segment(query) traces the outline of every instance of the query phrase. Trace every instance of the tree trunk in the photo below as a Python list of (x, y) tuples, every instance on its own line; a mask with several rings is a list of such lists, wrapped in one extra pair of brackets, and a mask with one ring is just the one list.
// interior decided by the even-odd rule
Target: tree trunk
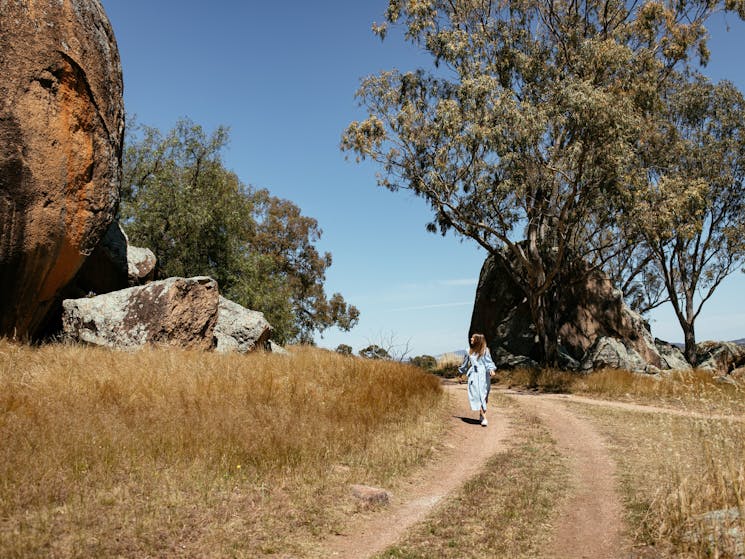
[(696, 343), (694, 325), (692, 322), (681, 321), (681, 325), (684, 333), (684, 344), (685, 342), (684, 354), (687, 361), (694, 367), (696, 366)]
[(684, 319), (680, 321), (684, 334), (684, 340), (685, 346), (684, 353), (687, 361), (694, 367), (696, 366), (696, 350), (695, 329), (694, 325), (695, 317), (693, 298), (695, 291), (695, 282), (693, 282), (685, 293), (686, 313)]
[(536, 335), (540, 353), (539, 361), (543, 364), (552, 367), (558, 367), (558, 340), (555, 323), (551, 308), (546, 303), (545, 298), (545, 294), (537, 295), (530, 293), (529, 298), (531, 317), (536, 330)]

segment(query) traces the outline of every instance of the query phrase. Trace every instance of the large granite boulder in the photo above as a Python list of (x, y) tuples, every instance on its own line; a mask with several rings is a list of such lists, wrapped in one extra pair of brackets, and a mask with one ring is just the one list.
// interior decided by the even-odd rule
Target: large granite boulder
[(190, 278), (172, 278), (89, 298), (69, 299), (63, 302), (63, 330), (66, 337), (72, 341), (83, 342), (103, 346), (125, 349), (139, 348), (147, 344), (160, 344), (192, 349), (209, 350), (215, 347), (214, 329), (218, 318), (219, 296), (217, 283), (209, 277)]
[(737, 369), (745, 366), (745, 346), (740, 345), (733, 342), (724, 342), (706, 341), (696, 345), (696, 356), (697, 368), (707, 370), (718, 373), (722, 375), (726, 375)]
[(261, 312), (250, 310), (221, 296), (219, 300), (219, 312), (215, 330), (216, 344), (216, 350), (220, 352), (231, 352), (246, 353), (269, 347), (269, 338), (273, 329)]
[(585, 372), (606, 368), (622, 369), (638, 373), (654, 374), (659, 373), (661, 369), (647, 363), (637, 351), (619, 339), (610, 337), (598, 337), (586, 353), (581, 364), (581, 370)]
[(122, 229), (118, 221), (113, 221), (101, 241), (84, 263), (74, 281), (74, 289), (84, 294), (91, 292), (95, 294), (103, 294), (143, 284), (154, 279), (157, 260), (151, 250), (130, 245), (128, 237)]
[(13, 0), (0, 2), (0, 294), (0, 335), (32, 337), (40, 331), (61, 291), (74, 277), (86, 258), (93, 250), (113, 219), (118, 201), (124, 121), (121, 66), (113, 32), (99, 0)]
[[(609, 367), (611, 362), (618, 362), (620, 366), (640, 370), (653, 371), (662, 367), (663, 363), (647, 324), (642, 317), (625, 305), (621, 292), (613, 287), (609, 279), (601, 272), (582, 269), (573, 277), (561, 278), (562, 289), (555, 295), (555, 308), (559, 327), (560, 351), (567, 368), (575, 368), (578, 362), (585, 369), (590, 362)], [(540, 354), (527, 300), (524, 294), (511, 278), (501, 262), (506, 254), (501, 257), (490, 255), (483, 265), (477, 290), (471, 322), (470, 332), (484, 332), (493, 356), (504, 354), (509, 355), (511, 364), (515, 362), (514, 356), (523, 356), (536, 361)], [(595, 358), (586, 354), (591, 350), (601, 355)], [(611, 344), (608, 340), (617, 340), (621, 345)], [(615, 355), (611, 360), (609, 351)], [(624, 355), (628, 360), (620, 360)], [(582, 281), (575, 280), (582, 276)]]

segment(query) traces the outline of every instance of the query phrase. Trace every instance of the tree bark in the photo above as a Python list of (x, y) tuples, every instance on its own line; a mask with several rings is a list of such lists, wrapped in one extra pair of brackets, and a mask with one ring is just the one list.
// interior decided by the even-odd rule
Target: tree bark
[(684, 353), (687, 361), (694, 367), (696, 366), (696, 342), (695, 338), (694, 325), (687, 323), (683, 325), (685, 346)]
[(544, 364), (550, 367), (558, 367), (558, 340), (555, 323), (552, 310), (546, 303), (546, 294), (537, 294), (533, 292), (528, 296), (532, 320), (536, 330), (536, 335), (540, 353), (539, 361)]

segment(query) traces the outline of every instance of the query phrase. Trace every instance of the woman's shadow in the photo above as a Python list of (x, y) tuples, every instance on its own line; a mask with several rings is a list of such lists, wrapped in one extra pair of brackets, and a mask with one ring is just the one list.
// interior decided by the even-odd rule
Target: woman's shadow
[(461, 416), (456, 416), (458, 415), (452, 417), (459, 419), (465, 423), (467, 423), (473, 425), (479, 425), (481, 424), (479, 419), (469, 417)]

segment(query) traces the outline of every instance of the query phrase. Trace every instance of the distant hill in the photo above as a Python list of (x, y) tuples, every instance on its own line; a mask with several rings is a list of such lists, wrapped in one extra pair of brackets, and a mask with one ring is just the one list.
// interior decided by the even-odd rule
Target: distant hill
[[(740, 345), (745, 345), (745, 338), (740, 338), (742, 339), (735, 340), (731, 340), (728, 342), (733, 343)], [(682, 349), (686, 346), (685, 345), (684, 343), (676, 343), (675, 345)], [(704, 340), (697, 340), (697, 343), (702, 341), (706, 341)]]
[(444, 353), (437, 356), (435, 357), (438, 359), (442, 358), (445, 355), (456, 355), (460, 357), (462, 357), (466, 355), (466, 350), (456, 350)]

